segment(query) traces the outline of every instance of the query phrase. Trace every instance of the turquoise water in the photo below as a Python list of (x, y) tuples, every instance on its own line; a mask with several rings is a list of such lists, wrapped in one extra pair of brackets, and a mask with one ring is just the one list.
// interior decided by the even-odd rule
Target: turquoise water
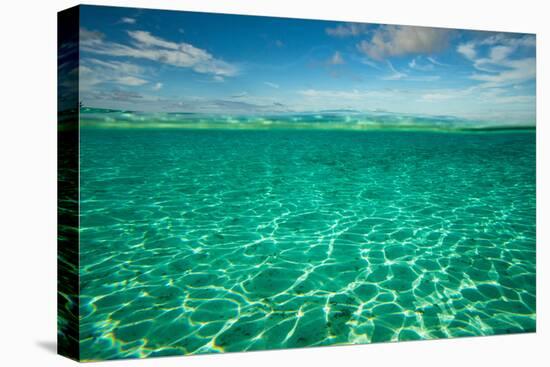
[(80, 277), (81, 358), (87, 360), (189, 354), (486, 335), (535, 331), (535, 130), (503, 132), (357, 131), (286, 129), (107, 129), (81, 128), (81, 220)]

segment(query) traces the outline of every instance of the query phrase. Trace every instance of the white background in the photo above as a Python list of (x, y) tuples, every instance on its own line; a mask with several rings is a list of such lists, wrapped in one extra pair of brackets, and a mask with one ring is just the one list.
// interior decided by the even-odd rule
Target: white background
[[(78, 4), (74, 1), (52, 0), (32, 1), (4, 1), (0, 14), (0, 107), (0, 244), (2, 248), (0, 259), (0, 366), (69, 366), (77, 364), (55, 354), (56, 324), (56, 11)], [(517, 0), (513, 1), (425, 0), (332, 1), (263, 0), (192, 0), (143, 0), (121, 1), (93, 1), (99, 5), (112, 5), (340, 20), (537, 33), (537, 189), (537, 290), (538, 330), (535, 334), (335, 347), (138, 360), (100, 363), (96, 365), (129, 366), (332, 366), (337, 365), (382, 366), (530, 366), (549, 365), (550, 357), (548, 255), (548, 187), (549, 147), (546, 143), (550, 124), (548, 111), (550, 62), (549, 57), (550, 26), (545, 1)]]

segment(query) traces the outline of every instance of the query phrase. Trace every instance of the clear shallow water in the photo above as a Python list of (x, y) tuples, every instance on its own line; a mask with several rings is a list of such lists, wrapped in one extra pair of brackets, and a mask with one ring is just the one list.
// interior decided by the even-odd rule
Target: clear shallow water
[(244, 131), (212, 130), (138, 130), (85, 128), (81, 130), (81, 358), (87, 360), (235, 351), (499, 334), (535, 331), (535, 132), (493, 133), (367, 132), (288, 130)]

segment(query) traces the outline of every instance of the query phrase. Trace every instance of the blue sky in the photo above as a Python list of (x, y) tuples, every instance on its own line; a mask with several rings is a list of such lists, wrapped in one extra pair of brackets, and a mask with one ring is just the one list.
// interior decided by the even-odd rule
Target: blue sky
[(446, 115), (479, 120), (534, 124), (535, 117), (535, 35), (457, 30), (449, 29), (260, 17), (121, 8), (82, 6), (81, 12), (80, 49), (80, 98), (86, 106), (147, 111), (174, 111), (231, 114), (262, 114), (349, 109), (361, 111), (383, 111), (423, 115)]

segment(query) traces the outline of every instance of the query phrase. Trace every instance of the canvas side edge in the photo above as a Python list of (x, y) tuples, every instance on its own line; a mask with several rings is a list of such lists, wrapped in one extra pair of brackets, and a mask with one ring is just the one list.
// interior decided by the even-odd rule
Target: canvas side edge
[(78, 6), (58, 12), (58, 63), (57, 67), (58, 77), (57, 93), (58, 97), (58, 123), (57, 128), (58, 146), (58, 203), (57, 214), (58, 218), (57, 249), (57, 350), (58, 354), (74, 360), (80, 361), (79, 308), (79, 71), (79, 16), (80, 10)]

